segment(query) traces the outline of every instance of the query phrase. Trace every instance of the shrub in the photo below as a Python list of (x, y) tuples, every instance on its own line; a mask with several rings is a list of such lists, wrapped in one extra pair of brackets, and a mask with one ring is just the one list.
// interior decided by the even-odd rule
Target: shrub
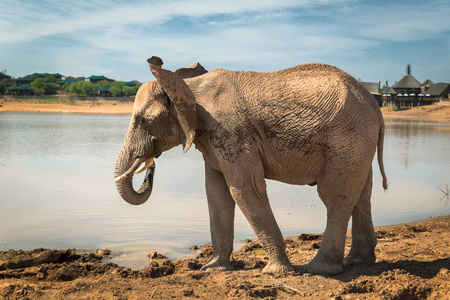
[(95, 86), (90, 82), (86, 81), (79, 81), (81, 82), (76, 82), (70, 83), (66, 89), (66, 90), (69, 94), (73, 94), (81, 96), (88, 96), (93, 94)]
[(37, 78), (37, 79), (33, 81), (30, 85), (36, 95), (45, 95), (52, 94), (56, 93), (57, 89), (56, 85), (50, 82), (46, 82), (43, 78)]

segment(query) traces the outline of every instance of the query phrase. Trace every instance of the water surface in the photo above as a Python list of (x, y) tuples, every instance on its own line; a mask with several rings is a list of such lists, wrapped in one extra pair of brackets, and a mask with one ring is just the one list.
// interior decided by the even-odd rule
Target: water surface
[[(115, 254), (114, 261), (130, 267), (143, 267), (147, 263), (145, 255), (150, 251), (158, 251), (173, 259), (192, 255), (187, 248), (195, 244), (199, 245), (210, 242), (208, 213), (205, 194), (203, 161), (199, 152), (193, 148), (184, 155), (180, 146), (164, 153), (158, 160), (152, 197), (142, 206), (131, 206), (122, 200), (116, 190), (114, 182), (114, 165), (127, 131), (130, 115), (106, 115), (19, 113), (0, 113), (0, 250), (14, 249), (53, 248), (111, 248)], [(439, 188), (444, 189), (446, 184), (450, 184), (450, 123), (387, 122), (387, 133), (385, 141), (385, 166), (389, 184), (388, 192), (383, 190), (377, 164), (374, 164), (373, 218), (375, 225), (390, 224), (412, 220), (450, 214), (450, 207)], [(325, 227), (326, 215), (324, 206), (318, 197), (315, 187), (288, 185), (268, 180), (268, 193), (275, 214), (284, 236), (310, 232), (322, 232)], [(241, 213), (237, 210), (235, 234), (237, 248), (243, 239), (255, 236)]]

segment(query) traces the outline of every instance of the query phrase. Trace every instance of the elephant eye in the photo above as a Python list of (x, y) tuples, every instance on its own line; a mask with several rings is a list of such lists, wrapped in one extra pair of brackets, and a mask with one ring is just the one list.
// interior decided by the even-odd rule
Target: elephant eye
[(142, 117), (137, 117), (135, 123), (137, 125), (143, 125), (145, 121), (146, 120)]

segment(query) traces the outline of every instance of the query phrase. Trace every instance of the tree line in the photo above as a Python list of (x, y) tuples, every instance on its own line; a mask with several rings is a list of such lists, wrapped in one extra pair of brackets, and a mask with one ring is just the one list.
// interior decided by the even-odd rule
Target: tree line
[[(62, 84), (58, 84), (58, 79), (54, 77), (43, 77), (35, 78), (35, 80), (30, 83), (25, 85), (33, 90), (34, 94), (38, 96), (43, 95), (51, 95), (59, 93), (78, 96), (89, 96), (98, 95), (98, 90), (102, 88), (109, 88), (108, 94), (114, 97), (127, 96), (134, 96), (142, 83), (138, 81), (132, 81), (137, 85), (129, 86), (121, 81), (108, 81), (106, 80), (93, 83), (89, 81), (85, 81), (85, 77), (66, 77), (66, 80), (76, 80), (76, 82)], [(15, 85), (15, 79), (9, 76), (0, 80), (0, 94), (5, 94), (8, 87)], [(2, 72), (6, 74), (6, 71)]]
[(109, 88), (109, 94), (114, 97), (125, 96), (131, 96), (136, 94), (141, 84), (140, 82), (134, 82), (137, 84), (134, 86), (129, 86), (124, 83), (125, 82), (117, 81), (112, 82), (104, 80), (97, 83), (92, 83), (88, 81), (81, 81), (64, 84), (61, 88), (62, 91), (68, 94), (82, 96), (89, 96), (97, 93), (100, 88)]

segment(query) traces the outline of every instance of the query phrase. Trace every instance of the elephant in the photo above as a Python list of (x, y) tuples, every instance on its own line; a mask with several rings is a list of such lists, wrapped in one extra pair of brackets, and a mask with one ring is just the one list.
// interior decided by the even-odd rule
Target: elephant
[[(144, 83), (138, 90), (128, 131), (115, 166), (115, 179), (118, 191), (124, 200), (133, 205), (140, 205), (148, 199), (151, 192), (156, 159), (164, 152), (181, 144), (185, 153), (194, 144), (204, 158), (206, 194), (210, 221), (210, 230), (213, 252), (212, 257), (201, 270), (233, 270), (230, 258), (233, 248), (235, 206), (239, 207), (267, 254), (269, 260), (262, 271), (269, 273), (284, 273), (294, 271), (285, 251), (286, 245), (271, 208), (266, 188), (266, 178), (289, 184), (317, 186), (317, 191), (327, 210), (327, 221), (321, 245), (315, 257), (304, 267), (304, 271), (315, 274), (337, 274), (344, 271), (344, 267), (356, 264), (373, 264), (376, 258), (374, 250), (377, 243), (371, 215), (372, 163), (376, 152), (383, 188), (387, 190), (387, 179), (383, 164), (384, 120), (377, 102), (358, 80), (336, 67), (317, 63), (304, 64), (274, 72), (233, 71), (218, 69), (208, 72), (198, 63), (174, 72), (162, 68), (162, 59), (154, 56), (147, 60), (151, 72), (157, 80)], [(141, 188), (136, 192), (132, 186), (133, 174), (146, 170), (147, 174)], [(350, 217), (352, 217), (352, 244), (348, 255), (344, 258), (346, 233)]]

